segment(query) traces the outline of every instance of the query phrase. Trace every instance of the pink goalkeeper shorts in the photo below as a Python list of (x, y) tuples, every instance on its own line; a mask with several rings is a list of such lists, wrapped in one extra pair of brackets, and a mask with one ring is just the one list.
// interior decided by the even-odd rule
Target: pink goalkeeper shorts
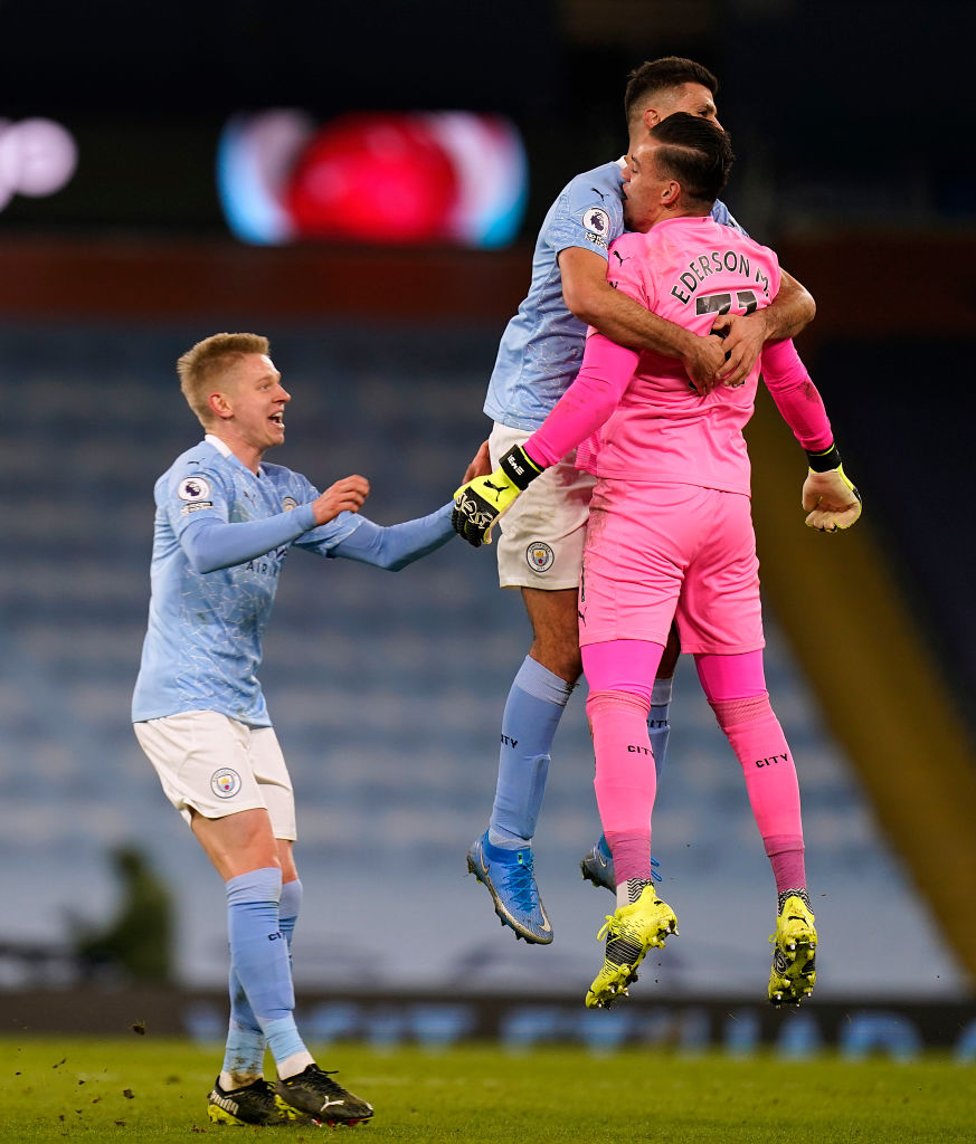
[(600, 479), (593, 492), (583, 560), (580, 600), (580, 644), (584, 645), (620, 639), (639, 639), (665, 644), (673, 617), (677, 624), (683, 653), (738, 654), (764, 647), (757, 558), (750, 500), (746, 495), (687, 485), (652, 484)]

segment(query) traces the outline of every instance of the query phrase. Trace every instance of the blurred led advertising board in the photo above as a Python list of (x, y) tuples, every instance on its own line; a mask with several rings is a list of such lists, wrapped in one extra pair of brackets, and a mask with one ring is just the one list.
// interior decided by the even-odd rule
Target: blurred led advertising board
[(221, 207), (232, 234), (247, 243), (276, 245), (315, 241), (384, 244), (436, 244), (480, 248), (503, 248), (515, 239), (525, 213), (528, 185), (526, 152), (519, 131), (505, 116), (457, 111), (342, 114), (322, 123), (303, 110), (282, 108), (232, 116), (221, 133), (218, 149), (217, 178)]

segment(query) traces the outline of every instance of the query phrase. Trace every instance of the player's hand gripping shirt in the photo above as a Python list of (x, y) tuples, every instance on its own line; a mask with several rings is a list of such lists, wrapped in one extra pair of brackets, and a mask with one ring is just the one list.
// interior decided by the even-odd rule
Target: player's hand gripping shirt
[[(564, 301), (558, 258), (560, 251), (573, 247), (591, 250), (607, 259), (609, 245), (624, 232), (621, 161), (614, 161), (577, 176), (566, 185), (546, 215), (534, 248), (530, 289), (502, 335), (483, 410), (493, 421), (528, 432), (539, 427), (578, 373), (582, 360), (587, 326), (570, 312)], [(716, 201), (711, 215), (717, 222), (740, 229), (724, 204)]]
[[(226, 455), (206, 441), (183, 453), (155, 485), (156, 509), (151, 574), (152, 589), (148, 625), (131, 711), (136, 722), (193, 710), (217, 711), (252, 726), (269, 726), (270, 721), (256, 671), (262, 656), (262, 639), (286, 555), (293, 543), (326, 556), (365, 522), (359, 515), (343, 512), (327, 524), (315, 527), (310, 504), (320, 493), (305, 477), (279, 465), (263, 463), (257, 476), (232, 455)], [(242, 528), (220, 529), (226, 524), (246, 525)]]

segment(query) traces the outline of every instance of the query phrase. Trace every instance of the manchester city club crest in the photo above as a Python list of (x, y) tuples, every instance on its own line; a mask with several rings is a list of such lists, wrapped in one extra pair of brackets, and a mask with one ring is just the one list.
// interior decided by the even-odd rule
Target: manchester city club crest
[(526, 550), (526, 560), (532, 570), (538, 573), (545, 573), (551, 568), (554, 562), (554, 553), (552, 549), (547, 543), (539, 541), (530, 543)]
[(241, 790), (242, 782), (238, 773), (230, 768), (221, 768), (212, 775), (210, 782), (211, 787), (215, 795), (220, 798), (231, 798)]

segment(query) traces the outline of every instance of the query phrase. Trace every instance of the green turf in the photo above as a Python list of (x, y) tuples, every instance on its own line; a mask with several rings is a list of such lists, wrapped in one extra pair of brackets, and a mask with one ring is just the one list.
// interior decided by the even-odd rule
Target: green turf
[[(368, 1127), (336, 1129), (344, 1139), (351, 1132), (366, 1133), (365, 1139), (413, 1142), (470, 1141), (474, 1144), (525, 1144), (539, 1142), (703, 1144), (862, 1142), (951, 1144), (976, 1141), (976, 1068), (933, 1055), (905, 1064), (882, 1059), (852, 1062), (828, 1055), (788, 1062), (764, 1053), (738, 1059), (716, 1054), (687, 1057), (664, 1051), (631, 1050), (597, 1057), (580, 1048), (540, 1049), (517, 1055), (490, 1047), (467, 1047), (436, 1053), (410, 1048), (383, 1052), (342, 1044), (319, 1054), (323, 1066), (340, 1068), (339, 1080), (374, 1103), (377, 1116)], [(206, 1117), (205, 1096), (220, 1063), (220, 1049), (133, 1035), (127, 1040), (0, 1039), (0, 1141), (117, 1140), (168, 1140), (202, 1136), (248, 1139), (268, 1131), (295, 1141), (323, 1138), (323, 1130), (292, 1127), (272, 1130), (211, 1126)]]

